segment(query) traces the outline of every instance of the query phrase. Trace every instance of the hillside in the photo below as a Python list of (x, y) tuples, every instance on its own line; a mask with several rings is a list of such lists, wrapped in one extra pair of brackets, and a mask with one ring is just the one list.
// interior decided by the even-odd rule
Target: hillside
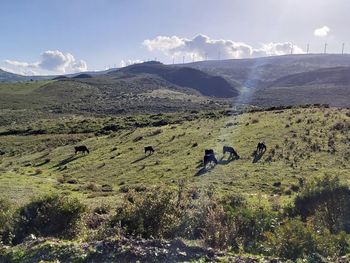
[(145, 73), (148, 74), (155, 75), (164, 79), (175, 85), (191, 88), (197, 91), (201, 94), (205, 96), (219, 97), (224, 98), (236, 97), (239, 93), (235, 87), (234, 87), (224, 79), (218, 76), (209, 75), (199, 70), (194, 69), (189, 67), (177, 66), (169, 66), (162, 64), (158, 62), (147, 62), (145, 63), (137, 64), (126, 67), (119, 70), (119, 72), (135, 74)]
[[(348, 251), (342, 249), (348, 235), (343, 232), (329, 233), (333, 226), (313, 219), (323, 220), (323, 214), (312, 215), (303, 221), (289, 213), (299, 208), (297, 200), (307, 202), (320, 195), (314, 202), (320, 201), (324, 190), (332, 199), (316, 207), (316, 213), (328, 205), (331, 215), (340, 213), (339, 206), (348, 210), (348, 199), (350, 180), (350, 156), (349, 145), (350, 112), (346, 109), (317, 107), (271, 109), (267, 111), (245, 112), (228, 110), (186, 113), (139, 115), (120, 117), (89, 117), (75, 116), (37, 121), (3, 127), (0, 136), (0, 206), (5, 212), (0, 215), (5, 225), (1, 225), (1, 239), (8, 243), (8, 236), (14, 240), (12, 244), (0, 245), (0, 262), (35, 262), (41, 260), (67, 262), (158, 262), (279, 262), (291, 262), (286, 259), (314, 257), (313, 250), (317, 251), (319, 258), (328, 257), (328, 262), (348, 262)], [(203, 167), (204, 149), (214, 149), (219, 164)], [(299, 247), (302, 240), (318, 247), (310, 251), (289, 253), (284, 247)], [(222, 154), (223, 144), (233, 146), (240, 156), (238, 160)], [(267, 151), (261, 154), (255, 152), (257, 143), (262, 141), (267, 145)], [(87, 145), (89, 153), (73, 153), (76, 145)], [(144, 154), (144, 147), (150, 145), (156, 150), (153, 154)], [(67, 229), (75, 232), (69, 236), (65, 235)]]
[[(42, 114), (47, 112), (77, 114), (89, 113), (98, 114), (119, 114), (155, 112), (172, 112), (180, 109), (191, 110), (218, 108), (229, 104), (237, 106), (243, 104), (262, 107), (308, 104), (327, 104), (338, 107), (350, 107), (350, 88), (347, 74), (350, 67), (350, 55), (331, 55), (310, 54), (302, 55), (267, 57), (252, 59), (243, 59), (216, 61), (206, 61), (191, 63), (184, 65), (165, 65), (158, 62), (149, 62), (133, 65), (123, 68), (97, 72), (80, 73), (63, 76), (55, 77), (53, 82), (46, 82), (44, 86), (36, 91), (25, 95), (11, 95), (8, 88), (2, 104), (11, 106), (25, 103), (25, 108), (34, 108)], [(39, 81), (36, 86), (42, 86), (43, 81)], [(23, 82), (23, 89), (29, 85)], [(63, 94), (70, 94), (69, 98)], [(179, 106), (184, 102), (184, 107)], [(0, 95), (2, 90), (0, 85)]]
[(307, 55), (294, 55), (276, 56), (256, 58), (246, 59), (237, 59), (214, 61), (203, 61), (186, 64), (186, 66), (192, 67), (225, 77), (234, 81), (238, 81), (242, 86), (253, 87), (257, 87), (288, 75), (305, 72), (312, 71), (323, 68), (346, 67), (350, 67), (350, 55), (326, 54), (309, 54)]
[(193, 67), (210, 73), (219, 75), (231, 81), (237, 82), (239, 87), (242, 95), (232, 101), (236, 103), (244, 103), (263, 107), (272, 106), (310, 104), (320, 103), (340, 107), (350, 107), (350, 88), (347, 75), (350, 64), (350, 55), (320, 54), (309, 54), (307, 55), (293, 55), (270, 57), (247, 59), (238, 59), (218, 61), (204, 61), (187, 64), (187, 66)]
[(0, 83), (3, 82), (10, 82), (23, 81), (28, 79), (24, 76), (8, 72), (1, 69), (0, 70)]
[(316, 70), (294, 74), (288, 75), (278, 79), (274, 81), (267, 86), (271, 87), (286, 87), (295, 86), (318, 85), (331, 85), (338, 86), (336, 85), (346, 86), (350, 86), (350, 67), (337, 67), (333, 68), (324, 68)]
[[(139, 117), (87, 119), (74, 118), (43, 122), (39, 121), (27, 126), (18, 126), (27, 133), (15, 132), (8, 136), (1, 136), (0, 172), (0, 189), (3, 195), (23, 201), (34, 195), (51, 190), (68, 192), (95, 203), (102, 199), (117, 201), (124, 190), (139, 187), (149, 187), (155, 184), (164, 184), (175, 187), (179, 179), (185, 180), (188, 186), (203, 191), (208, 187), (214, 187), (219, 195), (240, 192), (254, 199), (257, 194), (268, 200), (273, 193), (278, 194), (280, 200), (290, 200), (291, 193), (288, 189), (302, 177), (307, 180), (321, 174), (334, 173), (338, 174), (344, 182), (350, 182), (349, 157), (349, 110), (308, 108), (249, 113), (227, 117), (225, 112), (204, 114), (184, 115), (180, 118), (175, 115), (156, 115)], [(201, 169), (203, 153), (205, 148), (213, 148), (220, 162), (215, 168), (206, 172)], [(222, 145), (233, 145), (242, 159), (229, 162), (222, 154)], [(269, 149), (256, 164), (252, 155), (258, 141), (264, 141)], [(74, 155), (73, 145), (84, 144), (91, 150), (89, 155)], [(143, 146), (152, 145), (156, 151), (151, 157), (144, 154)], [(103, 185), (109, 185), (113, 190), (109, 192), (101, 191)], [(282, 182), (282, 187), (276, 188), (272, 184), (277, 181)], [(335, 128), (337, 123), (344, 123), (345, 127)], [(141, 123), (145, 123), (145, 128), (137, 128)], [(86, 187), (90, 184), (96, 185), (93, 189)], [(136, 126), (129, 126), (133, 122)], [(329, 145), (330, 140), (335, 141)]]
[(211, 97), (205, 97), (195, 90), (190, 88), (177, 86), (158, 77), (141, 74), (124, 77), (106, 76), (90, 78), (68, 79), (62, 79), (54, 81), (44, 81), (36, 82), (0, 84), (0, 126), (4, 125), (8, 125), (14, 122), (21, 122), (39, 118), (53, 118), (60, 116), (75, 114), (84, 115), (121, 115), (139, 113), (154, 113), (184, 111), (188, 111), (206, 109), (216, 109), (229, 106), (227, 102)]

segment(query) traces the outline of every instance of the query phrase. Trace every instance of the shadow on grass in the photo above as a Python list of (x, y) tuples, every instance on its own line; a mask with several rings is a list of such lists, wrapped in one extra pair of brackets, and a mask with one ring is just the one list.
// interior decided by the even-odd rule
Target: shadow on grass
[(56, 165), (55, 164), (54, 168), (60, 168), (60, 167), (65, 165), (71, 162), (80, 158), (81, 158), (81, 156), (73, 155), (61, 161)]
[(130, 163), (132, 164), (136, 163), (148, 158), (148, 157), (152, 155), (153, 154), (150, 154), (142, 156), (141, 157), (137, 159)]
[(266, 151), (259, 151), (261, 152), (255, 151), (254, 151), (252, 155), (253, 157), (253, 159), (252, 163), (256, 163), (261, 159), (265, 152)]
[(194, 176), (200, 176), (206, 174), (209, 170), (204, 167), (201, 168), (201, 169), (196, 172)]
[(229, 158), (225, 159), (224, 160), (224, 155), (218, 162), (219, 165), (226, 165), (234, 161), (239, 159), (239, 158), (231, 156)]

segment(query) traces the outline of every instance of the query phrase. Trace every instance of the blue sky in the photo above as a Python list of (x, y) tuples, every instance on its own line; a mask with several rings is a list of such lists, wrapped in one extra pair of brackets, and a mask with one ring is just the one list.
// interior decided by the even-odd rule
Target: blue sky
[[(184, 55), (186, 61), (204, 59), (253, 57), (268, 55), (279, 55), (290, 52), (291, 42), (295, 53), (305, 52), (307, 43), (310, 43), (310, 52), (323, 52), (324, 43), (328, 42), (328, 52), (340, 52), (342, 43), (349, 43), (350, 52), (350, 37), (348, 33), (350, 1), (344, 0), (207, 0), (85, 0), (2, 0), (0, 4), (0, 67), (15, 72), (30, 74), (44, 74), (65, 73), (82, 70), (99, 70), (109, 66), (125, 65), (134, 61), (142, 61), (156, 58), (164, 63), (181, 62)], [(319, 30), (315, 36), (315, 29)]]

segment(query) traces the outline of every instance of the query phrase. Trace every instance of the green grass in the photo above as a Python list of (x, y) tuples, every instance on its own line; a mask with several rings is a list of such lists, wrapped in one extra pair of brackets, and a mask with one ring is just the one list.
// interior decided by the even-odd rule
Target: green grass
[[(54, 191), (75, 195), (91, 205), (103, 202), (118, 202), (126, 189), (145, 187), (162, 184), (168, 187), (177, 187), (179, 181), (184, 181), (187, 188), (194, 188), (201, 192), (214, 191), (215, 195), (242, 194), (253, 202), (264, 203), (268, 201), (282, 204), (291, 201), (295, 193), (289, 189), (293, 185), (298, 185), (298, 178), (302, 177), (306, 180), (329, 173), (339, 175), (345, 184), (350, 182), (349, 147), (349, 130), (333, 130), (333, 125), (338, 122), (349, 123), (348, 110), (315, 108), (247, 113), (241, 115), (216, 118), (201, 117), (201, 118), (160, 127), (151, 127), (124, 129), (105, 135), (95, 136), (91, 134), (53, 134), (18, 136), (1, 136), (1, 147), (7, 154), (0, 156), (0, 190), (2, 197), (7, 197), (19, 203), (27, 202), (31, 196)], [(225, 164), (219, 164), (202, 175), (196, 176), (201, 167), (204, 149), (211, 148), (215, 150), (218, 159), (222, 158), (222, 145), (232, 145), (242, 158)], [(257, 163), (252, 163), (252, 155), (258, 141), (264, 141), (268, 147), (267, 151)], [(74, 155), (73, 145), (84, 144), (91, 150), (89, 155)], [(156, 151), (153, 155), (146, 157), (143, 151), (146, 145), (152, 145)], [(328, 152), (328, 141), (330, 136), (334, 139), (336, 151), (332, 154)], [(104, 192), (101, 187), (106, 184), (113, 187), (113, 192)], [(282, 182), (281, 187), (273, 187), (273, 182)], [(320, 150), (313, 150), (312, 145), (320, 146)], [(67, 183), (72, 180), (76, 180), (75, 184)], [(195, 142), (198, 146), (192, 147)]]

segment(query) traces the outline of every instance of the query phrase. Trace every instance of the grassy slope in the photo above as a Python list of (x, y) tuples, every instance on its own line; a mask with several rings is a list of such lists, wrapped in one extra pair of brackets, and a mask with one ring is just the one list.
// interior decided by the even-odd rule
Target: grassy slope
[(69, 115), (100, 116), (130, 115), (146, 113), (173, 112), (188, 110), (218, 109), (228, 105), (226, 101), (207, 98), (202, 96), (193, 90), (179, 87), (172, 85), (161, 79), (144, 75), (118, 79), (109, 76), (78, 80), (46, 81), (39, 81), (16, 83), (0, 83), (0, 129), (15, 123), (26, 123), (34, 121), (38, 119), (55, 118)]
[[(253, 201), (271, 199), (285, 201), (290, 200), (289, 189), (292, 184), (297, 185), (299, 176), (307, 179), (327, 173), (338, 174), (346, 184), (350, 182), (350, 164), (345, 158), (350, 155), (349, 148), (349, 132), (331, 130), (334, 123), (341, 121), (349, 121), (346, 109), (292, 109), (283, 111), (247, 113), (233, 117), (207, 118), (159, 127), (150, 127), (125, 130), (98, 137), (87, 134), (70, 134), (26, 136), (1, 136), (1, 146), (7, 150), (16, 147), (17, 151), (0, 156), (0, 191), (3, 197), (8, 197), (21, 203), (27, 201), (30, 196), (51, 191), (61, 191), (80, 196), (90, 204), (98, 203), (103, 200), (118, 201), (122, 190), (135, 187), (163, 184), (174, 188), (180, 180), (184, 180), (189, 188), (197, 188), (201, 191), (214, 190), (219, 195), (229, 193), (240, 193), (251, 197)], [(219, 165), (203, 174), (196, 176), (200, 168), (204, 148), (213, 148), (221, 160), (222, 145), (232, 145), (243, 158), (227, 163), (223, 160)], [(252, 154), (258, 141), (266, 141), (268, 150), (258, 163), (252, 163)], [(80, 155), (74, 156), (73, 147), (77, 144), (86, 144), (92, 152), (87, 156)], [(147, 158), (142, 151), (145, 145), (152, 145), (157, 151)], [(329, 136), (335, 139), (336, 150), (334, 154), (327, 152)], [(101, 187), (105, 184), (113, 186), (113, 192), (102, 192)], [(312, 145), (321, 146), (321, 151), (312, 151)], [(281, 188), (273, 187), (273, 182), (282, 182)], [(77, 184), (66, 183), (72, 179), (77, 180)], [(275, 148), (275, 154), (270, 153), (271, 148)], [(192, 147), (193, 143), (198, 143), (198, 147)], [(272, 162), (266, 161), (270, 155)]]

